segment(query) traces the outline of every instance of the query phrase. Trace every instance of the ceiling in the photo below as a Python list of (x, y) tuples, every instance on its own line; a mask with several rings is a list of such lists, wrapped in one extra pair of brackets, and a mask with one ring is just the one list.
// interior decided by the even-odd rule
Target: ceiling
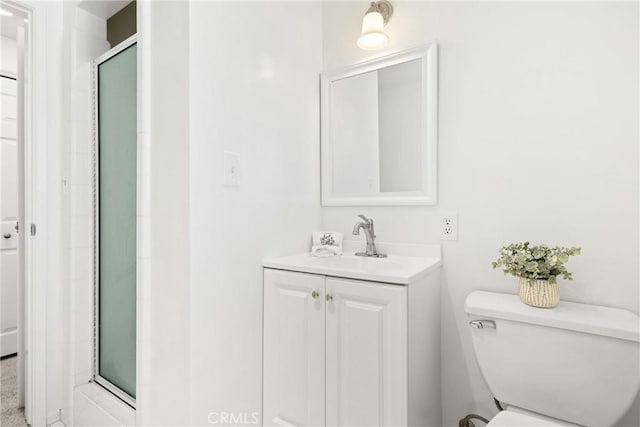
[(130, 0), (83, 0), (77, 6), (88, 12), (105, 20), (109, 18), (122, 9), (132, 1)]

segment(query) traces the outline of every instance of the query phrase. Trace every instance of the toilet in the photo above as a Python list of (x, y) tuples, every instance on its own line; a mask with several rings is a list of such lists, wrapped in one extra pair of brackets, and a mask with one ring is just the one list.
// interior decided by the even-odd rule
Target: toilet
[(535, 308), (523, 304), (516, 295), (479, 291), (475, 291), (467, 296), (465, 303), (476, 359), (489, 389), (505, 409), (492, 418), (488, 425), (494, 427), (612, 426), (628, 411), (640, 388), (640, 317), (626, 310), (586, 304), (562, 302), (554, 309)]

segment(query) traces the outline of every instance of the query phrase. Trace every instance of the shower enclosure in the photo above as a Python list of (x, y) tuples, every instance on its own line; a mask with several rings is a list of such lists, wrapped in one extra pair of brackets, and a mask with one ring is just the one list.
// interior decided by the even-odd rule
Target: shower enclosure
[(137, 229), (136, 225), (137, 151), (137, 47), (135, 36), (128, 39), (94, 61), (93, 85), (94, 109), (93, 203), (94, 323), (94, 351), (93, 380), (130, 405), (135, 407), (136, 387), (136, 287)]

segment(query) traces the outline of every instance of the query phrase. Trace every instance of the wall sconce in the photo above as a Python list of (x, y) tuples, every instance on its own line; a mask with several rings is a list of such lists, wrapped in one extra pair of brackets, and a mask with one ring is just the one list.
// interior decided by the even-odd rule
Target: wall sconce
[(372, 2), (363, 19), (361, 36), (358, 38), (357, 45), (364, 50), (378, 50), (388, 45), (389, 41), (388, 35), (384, 32), (384, 28), (390, 19), (393, 13), (393, 8), (390, 2), (385, 0)]

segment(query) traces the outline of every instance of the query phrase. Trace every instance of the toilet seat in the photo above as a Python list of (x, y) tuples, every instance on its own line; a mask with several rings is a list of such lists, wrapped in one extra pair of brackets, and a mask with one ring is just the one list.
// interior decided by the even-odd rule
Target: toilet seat
[(499, 412), (487, 425), (489, 427), (565, 427), (571, 425), (571, 424), (564, 423), (559, 421), (555, 422), (545, 418), (541, 418), (534, 415), (526, 414), (508, 409)]

